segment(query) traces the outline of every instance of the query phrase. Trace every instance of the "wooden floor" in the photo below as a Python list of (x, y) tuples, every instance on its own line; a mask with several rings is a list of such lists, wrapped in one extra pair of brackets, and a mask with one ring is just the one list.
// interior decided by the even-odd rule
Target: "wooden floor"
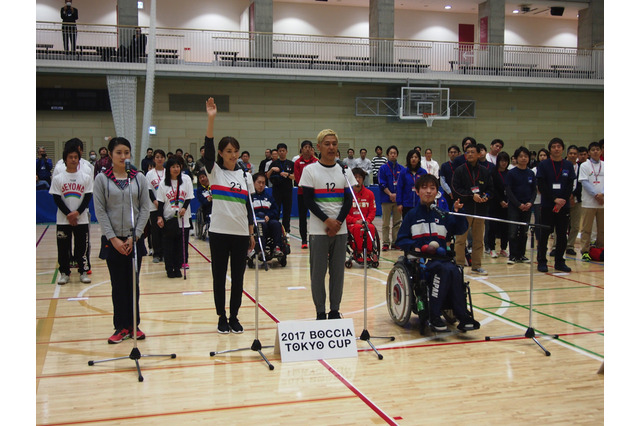
[[(532, 324), (538, 333), (559, 338), (539, 337), (540, 343), (552, 354), (548, 356), (524, 334), (529, 324), (529, 265), (506, 265), (506, 258), (482, 259), (489, 276), (476, 277), (465, 271), (471, 287), (474, 312), (483, 328), (464, 334), (453, 332), (420, 336), (415, 314), (409, 326), (403, 329), (393, 323), (387, 311), (385, 293), (386, 277), (400, 251), (384, 252), (378, 269), (368, 269), (367, 325), (363, 324), (364, 284), (362, 265), (346, 270), (341, 311), (346, 318), (353, 318), (357, 336), (366, 328), (372, 336), (394, 336), (395, 341), (374, 338), (370, 340), (384, 357), (380, 361), (367, 343), (359, 340), (357, 358), (282, 363), (271, 347), (263, 351), (275, 368), (270, 370), (257, 352), (249, 350), (210, 356), (210, 352), (250, 347), (255, 337), (255, 272), (248, 269), (245, 275), (245, 295), (239, 317), (246, 331), (240, 335), (221, 335), (216, 332), (217, 318), (214, 308), (208, 243), (191, 239), (187, 279), (167, 279), (163, 264), (154, 264), (146, 256), (141, 269), (141, 328), (148, 338), (137, 343), (143, 356), (175, 353), (178, 357), (144, 357), (139, 361), (145, 381), (139, 382), (134, 361), (128, 358), (89, 366), (87, 361), (129, 356), (134, 345), (131, 339), (115, 346), (106, 343), (113, 330), (109, 279), (105, 262), (98, 259), (99, 225), (91, 225), (92, 259), (92, 284), (81, 284), (75, 271), (68, 285), (57, 286), (55, 226), (36, 226), (36, 419), (38, 425), (86, 424), (166, 425), (209, 424), (315, 424), (332, 425), (393, 424), (602, 424), (604, 420), (604, 375), (596, 373), (604, 361), (604, 264), (585, 263), (568, 256), (571, 274), (535, 273)], [(275, 344), (278, 321), (316, 319), (309, 286), (308, 252), (301, 250), (294, 219), (288, 265), (260, 272), (258, 338), (264, 346)]]

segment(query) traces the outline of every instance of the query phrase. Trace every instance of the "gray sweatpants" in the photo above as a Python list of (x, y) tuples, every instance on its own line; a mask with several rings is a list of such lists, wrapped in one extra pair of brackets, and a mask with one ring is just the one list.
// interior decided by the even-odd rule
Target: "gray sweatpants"
[(346, 256), (346, 247), (348, 239), (347, 234), (342, 234), (334, 237), (330, 237), (326, 235), (309, 235), (309, 249), (310, 275), (312, 295), (313, 301), (316, 308), (316, 313), (324, 313), (326, 309), (326, 300), (325, 277), (328, 266), (329, 271), (329, 292), (330, 310), (339, 311), (343, 291), (344, 277), (344, 264)]

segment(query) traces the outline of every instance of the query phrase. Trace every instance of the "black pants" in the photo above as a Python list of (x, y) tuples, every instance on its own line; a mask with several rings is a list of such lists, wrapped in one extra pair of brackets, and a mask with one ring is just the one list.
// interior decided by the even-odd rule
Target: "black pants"
[[(485, 221), (485, 240), (484, 242), (486, 250), (496, 250), (496, 239), (500, 238), (500, 246), (501, 250), (506, 250), (508, 246), (508, 224), (502, 222), (492, 221)], [(489, 216), (498, 219), (507, 220), (508, 208), (504, 208), (497, 204), (490, 208)]]
[(149, 222), (150, 232), (149, 245), (153, 252), (153, 256), (162, 259), (163, 257), (163, 234), (162, 229), (157, 224), (157, 218), (159, 214), (158, 210), (150, 212)]
[[(178, 271), (182, 268), (182, 264), (186, 262), (186, 250), (188, 242), (189, 232), (189, 228), (183, 230), (180, 226), (181, 219), (177, 218), (173, 218), (165, 221), (165, 225), (163, 229), (163, 253), (165, 265), (165, 270), (168, 272), (173, 272)], [(189, 221), (185, 218), (185, 222)]]
[(570, 220), (569, 211), (569, 207), (565, 206), (558, 213), (554, 213), (551, 207), (541, 207), (541, 223), (550, 227), (541, 229), (540, 237), (538, 244), (537, 260), (539, 264), (547, 264), (547, 259), (546, 255), (549, 236), (555, 231), (556, 238), (555, 245), (555, 265), (561, 265), (565, 263), (564, 256), (567, 245), (567, 233)]
[(430, 291), (430, 317), (433, 319), (440, 316), (443, 308), (450, 306), (459, 322), (467, 319), (468, 315), (466, 305), (466, 293), (461, 272), (456, 264), (452, 262), (431, 259), (426, 265), (426, 270), (433, 278), (433, 282)]
[[(527, 237), (529, 228), (521, 225), (509, 224), (509, 242), (510, 258), (515, 259), (520, 259), (526, 255), (526, 249)], [(519, 208), (509, 204), (508, 209), (508, 220), (518, 222), (530, 223), (533, 208), (525, 212), (520, 210)]]
[(57, 225), (56, 230), (59, 272), (69, 275), (71, 271), (70, 266), (72, 243), (73, 238), (73, 256), (78, 264), (78, 272), (81, 274), (90, 270), (89, 255), (89, 224), (75, 226), (67, 225)]
[(298, 208), (299, 230), (302, 242), (302, 244), (307, 244), (308, 240), (307, 216), (309, 211), (308, 207), (304, 204), (304, 198), (302, 194), (297, 194)]
[(65, 52), (69, 52), (69, 43), (71, 43), (71, 52), (75, 53), (76, 49), (77, 28), (74, 24), (73, 26), (63, 24), (62, 26), (63, 44)]
[[(115, 330), (126, 328), (133, 331), (133, 290), (134, 286), (133, 265), (133, 258), (134, 250), (127, 256), (123, 255), (111, 247), (104, 237), (100, 257), (106, 261), (110, 276), (112, 290), (113, 316), (113, 323)], [(146, 252), (143, 239), (139, 239), (136, 244), (137, 248), (137, 269), (140, 270), (141, 261)], [(139, 286), (136, 286), (136, 310), (137, 314), (136, 325), (140, 324), (139, 297)], [(125, 242), (125, 237), (118, 237)], [(136, 278), (139, 281), (139, 272)], [(108, 247), (104, 248), (107, 243)]]
[(277, 210), (278, 212), (282, 211), (282, 224), (286, 232), (290, 234), (290, 220), (292, 205), (292, 188), (275, 188), (274, 186), (272, 193), (277, 205)]
[(226, 279), (227, 267), (230, 259), (231, 269), (231, 281), (230, 314), (231, 318), (237, 317), (239, 309), (241, 305), (243, 292), (243, 281), (246, 264), (247, 252), (249, 245), (249, 235), (235, 235), (215, 233), (209, 233), (209, 240), (211, 252), (211, 266), (212, 270), (214, 299), (217, 315), (225, 315), (226, 287)]

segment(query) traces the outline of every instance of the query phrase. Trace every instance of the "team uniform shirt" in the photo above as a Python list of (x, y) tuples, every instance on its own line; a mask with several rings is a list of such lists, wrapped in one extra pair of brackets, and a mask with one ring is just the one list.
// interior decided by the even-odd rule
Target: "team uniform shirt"
[(207, 174), (210, 184), (210, 191), (214, 208), (211, 213), (209, 232), (214, 233), (249, 236), (249, 223), (247, 206), (250, 193), (255, 192), (251, 176), (247, 175), (244, 171), (239, 169), (233, 170), (223, 169), (215, 162), (210, 174), (208, 171)]
[(359, 206), (363, 216), (367, 223), (371, 224), (375, 218), (376, 212), (375, 196), (371, 190), (363, 186), (359, 192), (354, 191), (356, 197), (352, 202), (352, 207), (346, 219), (347, 224), (349, 225), (353, 224), (362, 219), (358, 206)]
[[(157, 200), (158, 199), (157, 192), (159, 186), (164, 180), (166, 169), (157, 170), (155, 168), (147, 172), (146, 177), (150, 185), (152, 191)], [(157, 208), (153, 202), (150, 211), (157, 211)]]
[[(80, 206), (85, 195), (93, 192), (93, 176), (80, 172), (70, 173), (65, 170), (53, 177), (49, 193), (53, 195), (59, 195), (71, 212), (75, 211)], [(69, 225), (66, 215), (57, 208), (56, 219), (56, 225)], [(90, 224), (89, 210), (87, 207), (78, 217), (78, 224)]]
[(424, 157), (422, 158), (421, 159), (421, 167), (426, 170), (428, 174), (431, 174), (438, 178), (439, 176), (439, 167), (440, 169), (438, 162), (432, 159), (433, 160), (427, 161)]
[(393, 163), (389, 161), (381, 166), (378, 172), (378, 179), (380, 191), (380, 203), (387, 203), (391, 202), (390, 198), (383, 189), (387, 188), (392, 193), (396, 193), (397, 189), (396, 188), (400, 174), (404, 168), (404, 167), (397, 162)]
[[(604, 161), (594, 162), (590, 159), (580, 165), (578, 181), (582, 184), (582, 204), (583, 208), (604, 208), (604, 205), (600, 204), (595, 200), (594, 195), (600, 193), (604, 193)], [(588, 190), (592, 188), (592, 193)]]
[(562, 209), (569, 209), (569, 198), (573, 190), (573, 185), (575, 178), (575, 174), (572, 163), (566, 160), (562, 160), (557, 162), (549, 158), (539, 163), (537, 167), (536, 177), (541, 196), (541, 204), (544, 209), (555, 206), (554, 199), (559, 198), (564, 198), (567, 202)]
[(509, 201), (512, 205), (517, 207), (521, 204), (534, 203), (537, 196), (537, 183), (535, 173), (536, 172), (528, 168), (522, 169), (515, 167), (507, 172), (505, 181), (505, 185), (507, 189), (507, 193), (509, 197)]
[[(355, 186), (357, 182), (353, 174), (350, 169), (343, 169), (337, 164), (329, 167), (317, 162), (304, 167), (300, 182), (300, 187), (306, 187), (313, 188), (314, 192), (314, 200), (320, 208), (328, 217), (337, 218), (342, 208), (345, 191), (350, 191), (348, 185)], [(310, 235), (326, 235), (324, 222), (311, 212), (309, 220), (309, 227), (308, 231)], [(347, 230), (345, 220), (342, 224), (339, 234), (346, 234)]]
[(311, 156), (310, 160), (306, 160), (301, 155), (294, 163), (294, 175), (295, 181), (298, 186), (297, 194), (301, 196), (303, 192), (301, 187), (299, 185), (303, 170), (307, 165), (317, 162), (319, 160), (315, 156)]
[(415, 185), (419, 178), (427, 174), (426, 170), (420, 167), (417, 171), (414, 172), (405, 167), (399, 175), (397, 183), (396, 200), (396, 204), (408, 210), (420, 204), (420, 198), (416, 192)]
[[(163, 219), (168, 220), (177, 216), (180, 209), (184, 207), (185, 201), (194, 198), (193, 185), (189, 179), (185, 179), (183, 174), (182, 184), (179, 187), (178, 193), (178, 180), (171, 180), (171, 184), (169, 187), (163, 180), (159, 185), (156, 194), (156, 198), (159, 203), (163, 203)], [(189, 218), (191, 217), (190, 203), (186, 208), (184, 219), (178, 218), (178, 224), (180, 228), (190, 228)]]
[[(446, 215), (443, 219), (426, 205), (421, 204), (413, 209), (406, 215), (398, 232), (396, 244), (404, 250), (409, 251), (416, 247), (421, 247), (433, 241), (437, 241), (441, 247), (446, 247), (447, 234), (461, 235), (468, 230), (468, 222), (465, 217), (450, 215)], [(436, 200), (436, 202), (442, 210), (448, 211), (446, 204)]]
[(269, 220), (279, 220), (279, 212), (276, 211), (276, 203), (274, 198), (265, 191), (259, 193), (253, 193), (251, 199), (253, 206), (254, 211), (257, 219), (264, 219), (265, 217), (269, 217)]

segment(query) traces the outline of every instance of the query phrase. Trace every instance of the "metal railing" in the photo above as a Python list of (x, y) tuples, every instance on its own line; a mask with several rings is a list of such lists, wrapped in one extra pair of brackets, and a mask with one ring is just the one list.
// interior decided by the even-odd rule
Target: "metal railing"
[[(585, 49), (532, 46), (479, 44), (412, 40), (321, 36), (289, 34), (187, 29), (157, 28), (156, 63), (161, 64), (177, 64), (222, 67), (257, 67), (325, 70), (418, 73), (439, 73), (517, 77), (571, 78), (603, 80), (604, 76), (604, 49)], [(64, 48), (62, 25), (56, 22), (36, 22), (36, 59), (41, 60), (118, 62), (145, 62), (147, 55), (146, 46), (135, 47), (133, 27), (77, 24), (77, 31), (68, 49)], [(147, 33), (147, 29), (142, 27), (142, 34)]]

